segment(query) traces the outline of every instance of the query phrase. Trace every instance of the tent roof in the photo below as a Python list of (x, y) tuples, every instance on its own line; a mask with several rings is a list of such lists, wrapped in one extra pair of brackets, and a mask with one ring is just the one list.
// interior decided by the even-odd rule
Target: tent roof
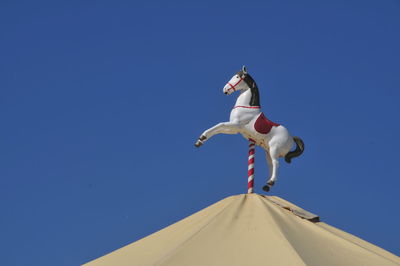
[(395, 255), (352, 235), (321, 222), (317, 216), (302, 209), (278, 197), (255, 194), (243, 194), (226, 198), (176, 223), (142, 239), (88, 263), (87, 266), (116, 265), (114, 266), (131, 265), (193, 266), (202, 265), (230, 266), (257, 265), (357, 265), (400, 265), (400, 258)]

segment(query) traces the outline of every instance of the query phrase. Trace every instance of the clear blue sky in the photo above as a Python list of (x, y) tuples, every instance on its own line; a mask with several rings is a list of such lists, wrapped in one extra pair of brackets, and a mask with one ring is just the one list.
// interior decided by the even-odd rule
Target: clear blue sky
[[(399, 123), (400, 75), (400, 2), (396, 0), (378, 1), (222, 1), (178, 1), (149, 2), (119, 1), (5, 1), (0, 2), (0, 211), (0, 265), (78, 265), (98, 257), (165, 227), (229, 195), (246, 193), (247, 143), (241, 136), (219, 135), (197, 150), (192, 144), (205, 129), (228, 118), (236, 97), (222, 94), (223, 85), (244, 63), (258, 84), (264, 113), (272, 120), (286, 126), (293, 135), (301, 136), (306, 145), (306, 153), (291, 164), (281, 163), (280, 179), (271, 192), (321, 216), (322, 220), (380, 246), (396, 254), (400, 255), (399, 173), (400, 127)], [(262, 193), (261, 188), (268, 175), (263, 150), (256, 149), (256, 193)]]

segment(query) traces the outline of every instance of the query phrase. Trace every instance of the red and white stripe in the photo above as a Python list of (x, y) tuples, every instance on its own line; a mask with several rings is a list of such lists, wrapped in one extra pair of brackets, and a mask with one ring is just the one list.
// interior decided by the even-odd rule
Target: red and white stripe
[(249, 140), (249, 146), (248, 165), (248, 193), (253, 193), (254, 183), (254, 172), (255, 148), (255, 144), (254, 140), (250, 139)]

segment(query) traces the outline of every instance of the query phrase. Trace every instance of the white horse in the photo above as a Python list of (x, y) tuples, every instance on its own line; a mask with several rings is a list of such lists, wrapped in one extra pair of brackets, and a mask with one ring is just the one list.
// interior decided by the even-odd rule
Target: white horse
[[(285, 162), (290, 163), (292, 158), (300, 156), (304, 150), (304, 142), (298, 137), (292, 137), (286, 128), (267, 119), (261, 111), (259, 100), (259, 93), (258, 88), (254, 80), (248, 73), (244, 65), (242, 70), (235, 74), (223, 88), (223, 92), (229, 95), (236, 91), (241, 92), (236, 101), (236, 103), (230, 114), (230, 118), (229, 122), (223, 122), (216, 125), (203, 132), (195, 144), (196, 147), (200, 147), (204, 142), (213, 136), (220, 133), (229, 134), (235, 134), (240, 133), (245, 138), (251, 141), (254, 141), (256, 145), (260, 146), (265, 150), (267, 162), (269, 166), (269, 179), (263, 189), (264, 191), (268, 191), (274, 184), (277, 179), (277, 172), (279, 165), (278, 158), (285, 157)], [(296, 143), (296, 150), (290, 151), (294, 143)]]

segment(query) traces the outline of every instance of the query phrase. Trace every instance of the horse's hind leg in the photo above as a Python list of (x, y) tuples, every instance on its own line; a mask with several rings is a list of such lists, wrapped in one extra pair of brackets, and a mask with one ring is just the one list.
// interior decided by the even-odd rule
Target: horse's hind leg
[[(265, 151), (267, 164), (268, 164), (269, 175), (268, 178), (271, 178), (272, 176), (273, 165), (272, 160), (270, 156), (268, 151), (266, 149)], [(268, 192), (270, 189), (270, 187), (267, 183), (263, 188), (264, 191)]]
[(273, 167), (272, 160), (268, 152), (268, 151), (265, 150), (267, 165), (268, 163), (268, 169), (269, 173), (268, 178), (271, 178), (272, 174), (272, 169)]
[(270, 147), (269, 155), (272, 163), (272, 169), (270, 178), (267, 183), (269, 186), (273, 186), (277, 178), (279, 165), (279, 154), (276, 147)]

